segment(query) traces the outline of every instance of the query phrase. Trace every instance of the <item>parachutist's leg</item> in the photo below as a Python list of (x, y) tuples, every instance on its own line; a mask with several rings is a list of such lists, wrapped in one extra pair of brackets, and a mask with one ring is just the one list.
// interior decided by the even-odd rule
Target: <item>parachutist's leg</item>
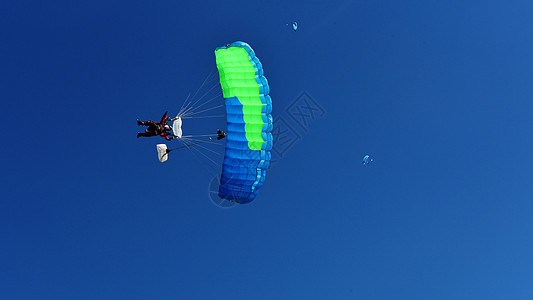
[(151, 134), (153, 135), (157, 135), (158, 133), (157, 127), (153, 124), (151, 124), (148, 126), (149, 127), (145, 129), (145, 133)]
[(145, 132), (143, 133), (139, 133), (138, 132), (137, 137), (149, 137), (154, 136), (156, 135), (150, 132)]
[(141, 125), (144, 126), (149, 126), (155, 124), (155, 122), (151, 120), (147, 121), (141, 121), (137, 120), (137, 123), (140, 127)]

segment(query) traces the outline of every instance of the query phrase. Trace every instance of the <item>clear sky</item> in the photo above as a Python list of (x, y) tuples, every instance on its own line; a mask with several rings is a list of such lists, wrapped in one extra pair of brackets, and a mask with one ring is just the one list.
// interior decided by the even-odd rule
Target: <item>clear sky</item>
[[(533, 299), (533, 279), (533, 117), (533, 2), (528, 0), (492, 1), (450, 1), (418, 0), (394, 1), (197, 1), (185, 4), (180, 1), (97, 1), (82, 3), (74, 1), (11, 1), (0, 4), (1, 104), (3, 125), (0, 153), (0, 299)], [(210, 200), (208, 187), (212, 176), (189, 151), (175, 152), (164, 165), (156, 159), (155, 145), (161, 138), (136, 139), (136, 119), (158, 119), (165, 110), (175, 115), (189, 93), (194, 93), (209, 73), (216, 72), (214, 48), (239, 40), (250, 44), (262, 62), (271, 88), (275, 121), (298, 138), (283, 144), (283, 154), (271, 168), (257, 198), (249, 204), (221, 209)], [(324, 112), (301, 128), (289, 109), (305, 91)], [(184, 124), (185, 132), (223, 127), (223, 120), (209, 119)], [(366, 167), (360, 162), (367, 152), (376, 159)], [(298, 32), (285, 25), (297, 20)]]

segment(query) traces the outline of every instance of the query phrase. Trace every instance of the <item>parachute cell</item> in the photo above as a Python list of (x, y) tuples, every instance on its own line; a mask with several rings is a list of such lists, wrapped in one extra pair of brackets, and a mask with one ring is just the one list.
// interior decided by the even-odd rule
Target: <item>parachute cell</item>
[(272, 102), (269, 93), (269, 88), (267, 80), (263, 75), (263, 67), (250, 46), (243, 42), (234, 42), (234, 43), (220, 47), (215, 50), (216, 61), (227, 112), (227, 137), (224, 161), (218, 194), (220, 198), (242, 203), (248, 203), (254, 199), (265, 180), (266, 170), (269, 166), (271, 158), (272, 140), (272, 130), (273, 122), (271, 114), (272, 108)]

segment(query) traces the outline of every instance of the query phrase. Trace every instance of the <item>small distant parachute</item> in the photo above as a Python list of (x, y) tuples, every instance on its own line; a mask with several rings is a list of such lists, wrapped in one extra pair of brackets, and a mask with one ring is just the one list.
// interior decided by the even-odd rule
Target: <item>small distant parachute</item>
[[(293, 22), (292, 25), (293, 30), (296, 31), (297, 31), (298, 26), (297, 22)], [(289, 26), (289, 24), (286, 24), (286, 26)]]
[(374, 160), (372, 158), (371, 159), (369, 155), (365, 155), (363, 159), (363, 165), (367, 164), (367, 165)]

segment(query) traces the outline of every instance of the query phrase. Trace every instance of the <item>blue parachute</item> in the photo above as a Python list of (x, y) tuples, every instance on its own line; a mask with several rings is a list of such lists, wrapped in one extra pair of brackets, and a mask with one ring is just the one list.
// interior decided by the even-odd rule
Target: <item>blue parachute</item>
[(369, 155), (365, 155), (363, 159), (363, 165), (367, 164), (367, 165), (374, 160), (372, 159), (371, 159)]
[(297, 22), (294, 22), (292, 25), (294, 31), (297, 31), (297, 26), (298, 28)]
[(269, 93), (269, 88), (267, 80), (263, 75), (263, 67), (250, 46), (243, 42), (237, 42), (215, 49), (216, 61), (227, 112), (227, 136), (225, 154), (219, 188), (218, 197), (240, 203), (248, 203), (254, 199), (265, 180), (266, 170), (269, 166), (271, 158), (273, 120), (271, 115), (272, 103)]

